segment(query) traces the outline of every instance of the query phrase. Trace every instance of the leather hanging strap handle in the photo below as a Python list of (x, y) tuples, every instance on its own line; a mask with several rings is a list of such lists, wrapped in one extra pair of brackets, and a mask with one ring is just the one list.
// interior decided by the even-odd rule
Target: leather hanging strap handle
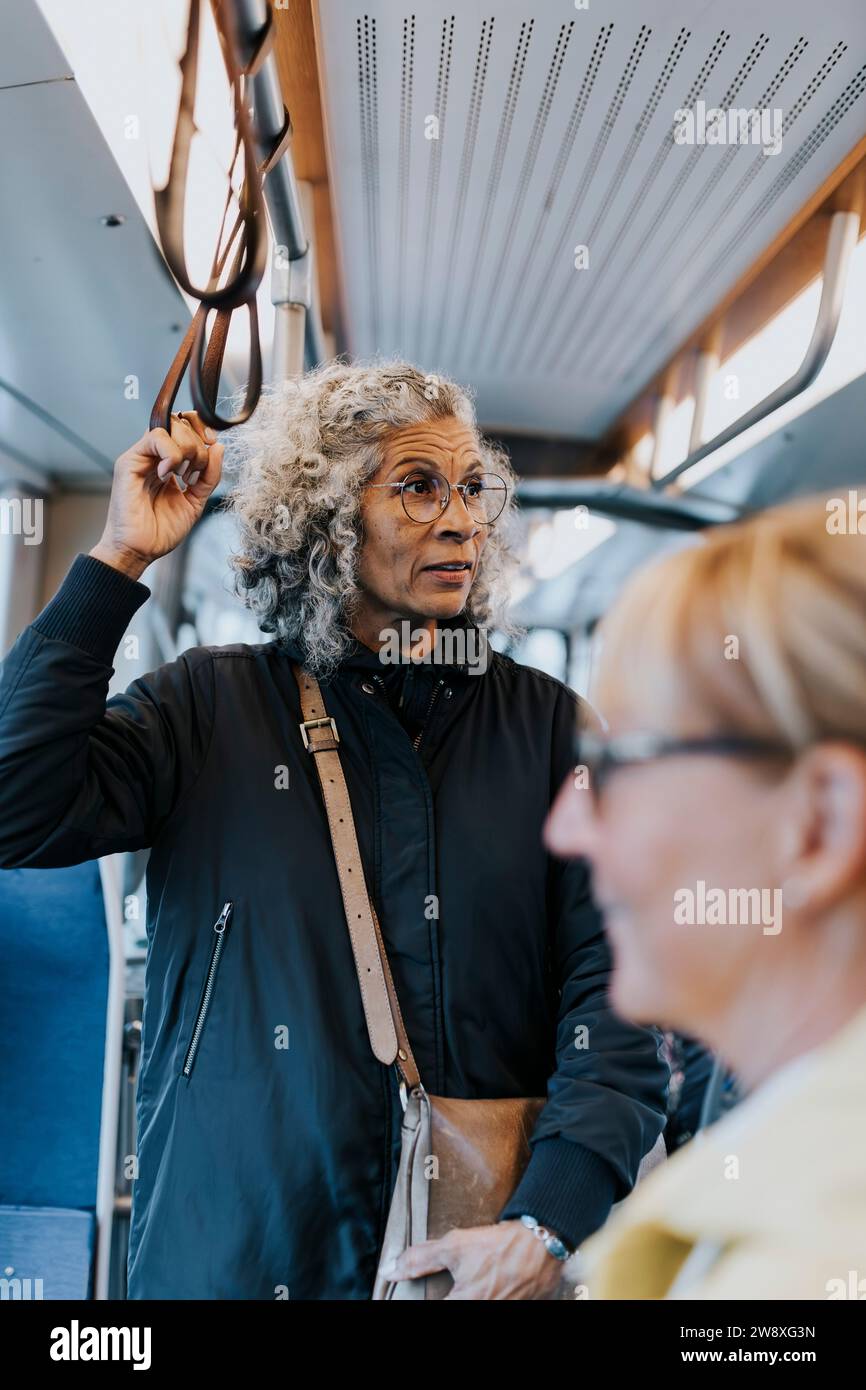
[[(199, 33), (199, 0), (190, 0), (186, 49), (181, 62), (182, 87), (168, 183), (154, 194), (160, 240), (169, 268), (182, 287), (201, 301), (161, 386), (151, 412), (150, 427), (170, 430), (171, 413), (183, 378), (189, 366), (192, 401), (203, 423), (218, 431), (244, 423), (257, 407), (262, 383), (262, 363), (255, 295), (266, 265), (267, 243), (262, 185), (270, 171), (281, 161), (292, 140), (292, 124), (285, 106), (283, 126), (263, 160), (256, 164), (254, 134), (241, 81), (255, 76), (274, 44), (273, 12), (268, 4), (265, 26), (252, 37), (240, 34), (231, 6), (211, 0), (217, 31), (235, 101), (235, 146), (228, 173), (228, 190), (208, 286), (200, 289), (192, 286), (186, 266), (183, 243), (185, 187), (193, 132)], [(222, 363), (232, 312), (245, 305), (250, 318), (250, 361), (245, 399), (239, 415), (227, 420), (216, 409)], [(233, 192), (234, 171), (241, 151), (244, 155), (244, 179), (237, 217), (224, 249), (220, 251)], [(235, 242), (239, 241), (225, 286), (218, 285)], [(209, 308), (216, 309), (215, 325), (207, 342), (206, 329)], [(251, 50), (239, 58), (242, 42)]]
[(334, 720), (327, 715), (317, 679), (297, 664), (292, 662), (293, 673), (299, 688), (303, 721), (300, 726), (305, 748), (313, 755), (322, 791), (372, 1050), (377, 1059), (389, 1065), (395, 1062), (410, 1091), (421, 1082), (404, 1024), (377, 916), (367, 892), (350, 800), (338, 750), (339, 739)]
[[(217, 415), (216, 406), (221, 370), (233, 309), (217, 308), (214, 326), (202, 361), (208, 315), (211, 304), (201, 303), (189, 325), (156, 398), (150, 418), (150, 430), (161, 427), (169, 432), (171, 414), (183, 377), (192, 361), (191, 384), (194, 405), (205, 425), (221, 430), (242, 423), (250, 417), (258, 402), (261, 387), (262, 365), (255, 296), (249, 300), (251, 354), (246, 398), (239, 416), (226, 421)], [(291, 143), (292, 127), (289, 115), (285, 110), (284, 125), (269, 154), (258, 167), (262, 180), (282, 158)], [(242, 225), (242, 218), (239, 213), (224, 249), (214, 260), (213, 274), (219, 276)], [(242, 245), (237, 251), (231, 273), (233, 278), (239, 268), (244, 252)]]
[[(254, 130), (243, 90), (243, 73), (238, 63), (238, 40), (233, 6), (218, 0), (210, 0), (233, 100), (236, 137), (233, 165), (242, 146), (244, 153), (244, 180), (239, 202), (244, 227), (243, 254), (229, 281), (220, 287), (214, 274), (206, 287), (196, 287), (189, 276), (184, 249), (185, 199), (191, 146), (194, 134), (200, 22), (200, 0), (190, 0), (186, 47), (180, 62), (181, 95), (172, 147), (168, 177), (165, 187), (154, 191), (155, 214), (163, 252), (173, 276), (188, 294), (214, 308), (233, 308), (254, 296), (264, 273), (267, 256), (267, 237), (261, 179), (256, 167)], [(268, 22), (259, 48), (251, 60), (257, 66), (272, 39), (272, 13), (267, 6)]]

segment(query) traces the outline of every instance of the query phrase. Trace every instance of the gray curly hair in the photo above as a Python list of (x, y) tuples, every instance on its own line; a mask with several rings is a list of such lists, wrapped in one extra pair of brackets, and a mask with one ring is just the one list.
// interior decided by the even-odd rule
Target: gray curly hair
[(231, 557), (236, 587), (264, 631), (299, 644), (305, 664), (319, 677), (331, 674), (353, 644), (351, 623), (359, 598), (358, 567), (363, 539), (361, 503), (363, 486), (382, 464), (381, 443), (388, 433), (401, 427), (452, 416), (475, 431), (485, 470), (500, 474), (509, 485), (509, 502), (485, 544), (465, 610), (468, 617), (481, 626), (512, 636), (520, 630), (507, 618), (510, 573), (515, 562), (512, 514), (515, 476), (505, 451), (480, 436), (470, 393), (453, 382), (398, 360), (348, 364), (336, 361), (266, 389), (252, 420), (226, 434), (225, 472), (234, 480), (227, 502), (240, 524), (238, 552)]

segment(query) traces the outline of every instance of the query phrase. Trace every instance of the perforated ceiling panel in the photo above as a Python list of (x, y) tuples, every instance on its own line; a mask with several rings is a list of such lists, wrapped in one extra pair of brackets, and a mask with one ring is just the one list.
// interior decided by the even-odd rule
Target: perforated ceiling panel
[[(586, 10), (567, 0), (403, 3), (399, 0), (318, 0), (324, 88), (351, 351), (399, 354), (465, 381), (477, 390), (479, 413), (486, 426), (581, 437), (596, 437), (700, 322), (866, 132), (866, 4), (858, 0), (737, 0), (704, 4), (691, 0), (591, 0)], [(765, 125), (736, 126), (729, 110), (763, 111)], [(701, 106), (725, 111), (724, 126), (701, 125)]]

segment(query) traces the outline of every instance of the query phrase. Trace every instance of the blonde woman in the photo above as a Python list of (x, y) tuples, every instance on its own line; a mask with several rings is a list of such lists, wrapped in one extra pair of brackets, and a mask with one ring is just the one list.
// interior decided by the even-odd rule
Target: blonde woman
[(687, 1145), (641, 1185), (582, 1252), (591, 1296), (604, 1298), (821, 1299), (866, 1296), (866, 537), (829, 531), (827, 503), (811, 500), (715, 533), (704, 545), (667, 559), (637, 576), (605, 622), (597, 700), (610, 722), (604, 741), (578, 755), (590, 772), (565, 784), (545, 828), (551, 850), (588, 857), (614, 952), (613, 1002), (624, 1015), (700, 1036), (735, 1070), (749, 1094), (731, 1114)]

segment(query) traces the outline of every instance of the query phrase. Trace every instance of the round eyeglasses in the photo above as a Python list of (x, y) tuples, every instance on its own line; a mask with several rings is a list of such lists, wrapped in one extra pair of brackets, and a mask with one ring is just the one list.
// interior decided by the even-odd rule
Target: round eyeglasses
[(506, 504), (508, 492), (507, 484), (500, 476), (490, 473), (479, 473), (466, 482), (452, 485), (443, 475), (433, 470), (412, 472), (400, 482), (368, 484), (371, 488), (399, 488), (404, 510), (409, 519), (420, 524), (430, 523), (438, 518), (449, 506), (453, 487), (460, 493), (465, 507), (474, 521), (484, 525), (491, 525), (501, 514)]

